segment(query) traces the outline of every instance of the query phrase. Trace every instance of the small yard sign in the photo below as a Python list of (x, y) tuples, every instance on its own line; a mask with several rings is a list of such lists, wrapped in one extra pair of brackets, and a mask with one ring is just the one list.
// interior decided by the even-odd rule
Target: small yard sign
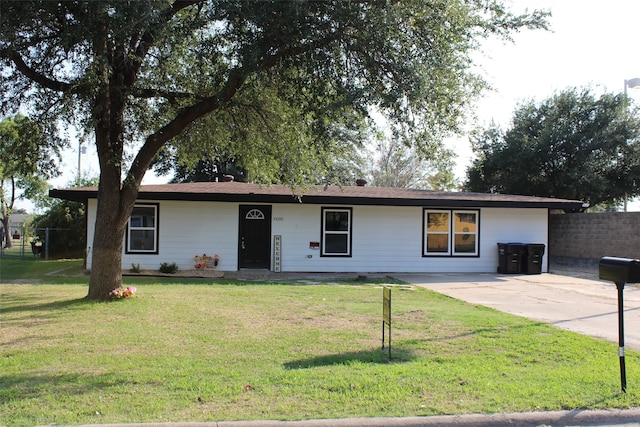
[(384, 351), (385, 345), (385, 324), (388, 325), (389, 334), (388, 344), (389, 358), (391, 358), (391, 288), (384, 286), (383, 289), (383, 313), (382, 336), (382, 348)]

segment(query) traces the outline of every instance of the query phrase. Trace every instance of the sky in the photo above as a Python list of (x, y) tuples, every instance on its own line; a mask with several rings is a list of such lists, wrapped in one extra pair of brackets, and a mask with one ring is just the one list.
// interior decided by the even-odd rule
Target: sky
[[(478, 100), (471, 110), (477, 117), (477, 122), (470, 122), (466, 125), (469, 130), (478, 125), (485, 126), (492, 120), (506, 128), (519, 103), (528, 100), (542, 101), (557, 92), (572, 87), (590, 86), (597, 92), (623, 92), (625, 80), (640, 77), (640, 1), (634, 0), (505, 0), (514, 12), (537, 9), (549, 10), (553, 14), (549, 19), (551, 30), (525, 30), (513, 36), (513, 43), (492, 39), (483, 43), (482, 51), (474, 56), (478, 71), (494, 89)], [(78, 144), (76, 140), (64, 154), (63, 175), (49, 182), (56, 187), (65, 187), (77, 177), (78, 165)], [(473, 160), (467, 136), (463, 135), (446, 141), (458, 154), (456, 173), (459, 180), (463, 180), (466, 167)], [(95, 147), (89, 145), (81, 158), (81, 171), (97, 177), (99, 171)], [(165, 183), (168, 177), (155, 177), (149, 172), (143, 183)], [(640, 103), (640, 88), (630, 88), (627, 93), (631, 99)], [(640, 210), (640, 203), (632, 203), (630, 210)], [(29, 208), (23, 201), (17, 206)]]
[[(526, 30), (515, 35), (513, 44), (490, 39), (484, 45), (484, 51), (476, 57), (481, 73), (494, 88), (479, 101), (474, 109), (479, 125), (486, 126), (492, 120), (504, 127), (508, 126), (516, 107), (524, 101), (533, 100), (539, 102), (569, 87), (593, 87), (596, 93), (608, 92), (623, 93), (625, 80), (640, 77), (640, 2), (635, 0), (513, 0), (513, 11), (540, 9), (551, 11), (550, 31), (538, 30)], [(467, 138), (458, 138), (452, 143), (459, 155), (458, 170), (470, 163), (472, 157)], [(640, 88), (630, 88), (628, 92), (629, 97), (640, 103)]]

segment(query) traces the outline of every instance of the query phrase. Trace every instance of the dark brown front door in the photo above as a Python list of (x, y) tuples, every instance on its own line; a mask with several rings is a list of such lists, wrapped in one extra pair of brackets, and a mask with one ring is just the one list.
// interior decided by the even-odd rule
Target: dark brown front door
[(268, 269), (270, 265), (271, 220), (271, 206), (259, 205), (240, 205), (239, 210), (239, 268)]

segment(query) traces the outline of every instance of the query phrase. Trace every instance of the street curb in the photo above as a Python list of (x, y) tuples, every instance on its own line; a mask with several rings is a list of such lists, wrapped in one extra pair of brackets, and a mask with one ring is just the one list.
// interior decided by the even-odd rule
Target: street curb
[[(100, 427), (421, 427), (444, 426), (469, 427), (522, 427), (545, 426), (553, 427), (558, 426), (630, 426), (635, 425), (640, 426), (640, 408), (625, 410), (582, 410), (492, 414), (473, 414), (418, 417), (393, 417), (326, 419), (315, 419), (296, 421), (280, 421), (270, 420), (248, 421), (198, 422), (122, 424), (101, 424)], [(96, 425), (85, 425), (80, 427), (96, 427)]]

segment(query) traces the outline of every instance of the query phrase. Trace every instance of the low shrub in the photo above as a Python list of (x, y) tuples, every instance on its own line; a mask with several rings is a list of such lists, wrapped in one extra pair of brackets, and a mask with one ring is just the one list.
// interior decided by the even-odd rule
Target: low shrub
[(167, 274), (173, 274), (178, 270), (178, 266), (175, 262), (170, 264), (166, 262), (163, 262), (160, 266), (159, 272)]

